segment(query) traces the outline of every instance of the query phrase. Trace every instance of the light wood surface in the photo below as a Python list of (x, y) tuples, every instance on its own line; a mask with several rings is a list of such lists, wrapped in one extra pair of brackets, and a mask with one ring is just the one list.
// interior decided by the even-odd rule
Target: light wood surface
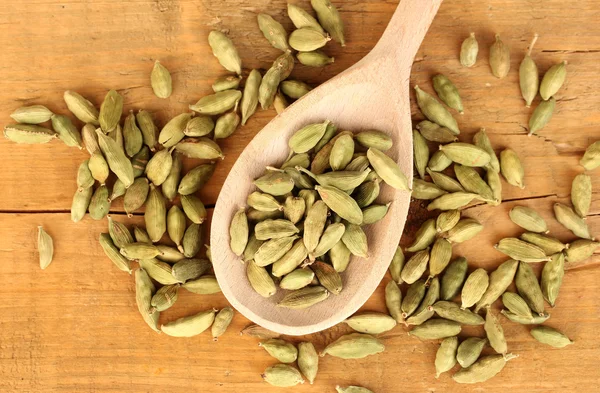
[(412, 61), (425, 34), (439, 7), (441, 0), (426, 2), (419, 0), (403, 0), (394, 14), (383, 36), (371, 53), (353, 67), (312, 91), (267, 125), (252, 141), (242, 153), (226, 180), (215, 208), (215, 219), (211, 228), (211, 246), (214, 251), (215, 272), (225, 295), (235, 308), (255, 323), (283, 334), (296, 335), (308, 334), (326, 329), (344, 320), (360, 308), (377, 287), (388, 267), (404, 227), (410, 203), (410, 192), (384, 186), (379, 197), (381, 203), (392, 202), (386, 217), (378, 223), (364, 227), (369, 243), (369, 259), (353, 258), (348, 268), (341, 276), (345, 287), (341, 293), (305, 310), (294, 310), (276, 306), (285, 294), (281, 291), (271, 298), (264, 298), (253, 290), (248, 281), (245, 267), (229, 247), (229, 228), (232, 217), (239, 208), (246, 205), (246, 196), (256, 189), (252, 181), (263, 175), (266, 166), (284, 163), (289, 151), (288, 140), (298, 130), (308, 124), (330, 120), (342, 130), (358, 131), (375, 128), (390, 135), (395, 145), (387, 152), (410, 179), (412, 172), (412, 126), (410, 118), (409, 88), (408, 83)]
[[(67, 213), (75, 187), (74, 174), (86, 154), (57, 142), (44, 146), (18, 146), (0, 138), (2, 164), (0, 202), (0, 392), (279, 392), (261, 381), (259, 373), (276, 362), (257, 346), (257, 340), (237, 335), (249, 322), (237, 313), (230, 330), (215, 344), (207, 334), (191, 339), (174, 339), (151, 332), (136, 311), (133, 278), (117, 270), (103, 254), (97, 242), (99, 233), (106, 230), (106, 221), (71, 223)], [(576, 165), (586, 146), (600, 138), (599, 94), (595, 86), (600, 70), (600, 6), (596, 0), (527, 2), (520, 0), (445, 0), (419, 51), (409, 81), (433, 93), (429, 80), (437, 72), (445, 73), (460, 87), (466, 112), (458, 119), (466, 141), (481, 127), (485, 127), (498, 151), (510, 145), (522, 158), (526, 169), (525, 190), (504, 185), (504, 199), (514, 201), (495, 208), (478, 205), (465, 213), (482, 221), (486, 228), (478, 237), (453, 249), (456, 255), (465, 255), (472, 265), (491, 269), (505, 258), (491, 246), (502, 237), (521, 233), (506, 215), (512, 204), (526, 204), (539, 210), (548, 221), (552, 234), (567, 242), (575, 238), (552, 219), (551, 207), (555, 200), (568, 201), (571, 179), (582, 170)], [(98, 105), (109, 87), (125, 94), (126, 109), (143, 107), (153, 112), (161, 125), (209, 91), (212, 81), (224, 73), (210, 52), (205, 38), (213, 25), (228, 30), (243, 56), (244, 68), (268, 68), (278, 52), (265, 41), (253, 20), (257, 12), (268, 12), (290, 29), (283, 1), (242, 1), (142, 0), (135, 2), (6, 0), (0, 8), (0, 43), (2, 47), (0, 117), (7, 124), (12, 110), (23, 103), (41, 103), (60, 113), (67, 113), (61, 96), (65, 89), (80, 91)], [(600, 355), (600, 289), (598, 269), (590, 265), (568, 271), (549, 325), (564, 330), (577, 343), (559, 351), (536, 343), (528, 334), (528, 328), (501, 320), (508, 338), (510, 351), (519, 354), (500, 375), (483, 385), (457, 386), (447, 373), (435, 380), (433, 363), (438, 343), (421, 341), (407, 336), (402, 326), (385, 335), (385, 353), (355, 362), (322, 357), (316, 384), (289, 389), (298, 392), (334, 392), (335, 385), (362, 384), (377, 393), (410, 392), (553, 392), (596, 391), (600, 380), (597, 362)], [(337, 61), (321, 71), (298, 66), (292, 76), (316, 86), (348, 68), (372, 50), (396, 8), (397, 0), (347, 0), (340, 9), (347, 26), (348, 46), (329, 45), (326, 49)], [(535, 31), (541, 35), (533, 55), (542, 73), (555, 63), (568, 60), (568, 79), (557, 96), (557, 110), (550, 124), (536, 137), (525, 137), (529, 113), (519, 95), (517, 71), (521, 56)], [(274, 111), (261, 111), (222, 145), (226, 156), (208, 186), (199, 194), (208, 205), (213, 205), (229, 170), (250, 139), (274, 117)], [(182, 291), (178, 303), (161, 317), (168, 320), (206, 309), (228, 305), (223, 295), (199, 296)], [(497, 31), (511, 47), (512, 68), (508, 77), (500, 81), (492, 76), (487, 63), (488, 49)], [(174, 73), (175, 93), (166, 101), (153, 98), (147, 77), (157, 57)], [(42, 224), (55, 239), (55, 260), (46, 271), (40, 271), (35, 248), (36, 227)], [(477, 33), (481, 50), (477, 65), (471, 69), (461, 68), (458, 62), (459, 45), (471, 30)], [(402, 244), (410, 242), (411, 234), (427, 214), (420, 202), (412, 203)], [(349, 329), (341, 325), (306, 337), (320, 349)], [(383, 290), (387, 277), (362, 309), (384, 311)], [(600, 199), (595, 192), (589, 223), (594, 233), (600, 233)], [(482, 335), (481, 329), (464, 329), (461, 336)], [(136, 222), (119, 215), (120, 205), (115, 205), (113, 215), (127, 223)], [(423, 118), (412, 100), (412, 118)], [(599, 186), (596, 170), (592, 174), (595, 191)], [(600, 262), (598, 254), (591, 261)]]

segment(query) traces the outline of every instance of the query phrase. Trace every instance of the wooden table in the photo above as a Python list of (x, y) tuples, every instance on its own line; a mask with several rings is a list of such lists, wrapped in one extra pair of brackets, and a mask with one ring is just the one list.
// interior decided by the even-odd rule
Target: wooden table
[[(190, 339), (177, 339), (151, 332), (143, 322), (135, 306), (133, 278), (117, 270), (103, 254), (97, 240), (100, 232), (106, 231), (106, 220), (98, 222), (87, 217), (77, 225), (71, 222), (69, 212), (77, 167), (88, 153), (56, 142), (37, 146), (17, 145), (1, 138), (2, 171), (0, 177), (0, 392), (276, 392), (260, 380), (261, 371), (277, 362), (257, 347), (258, 340), (237, 335), (249, 322), (238, 314), (227, 334), (216, 343), (206, 334)], [(600, 138), (598, 78), (600, 71), (600, 3), (595, 0), (565, 1), (479, 0), (445, 0), (417, 56), (410, 82), (432, 92), (430, 78), (439, 71), (450, 77), (461, 90), (466, 110), (459, 120), (465, 142), (480, 128), (485, 126), (497, 151), (509, 146), (523, 158), (527, 187), (523, 190), (504, 184), (504, 202), (500, 207), (476, 206), (465, 211), (486, 225), (480, 236), (455, 248), (456, 255), (464, 255), (474, 265), (492, 269), (505, 258), (491, 247), (499, 238), (518, 235), (519, 229), (509, 221), (507, 211), (517, 203), (537, 208), (549, 222), (551, 233), (566, 242), (575, 239), (552, 218), (552, 203), (568, 200), (572, 178), (583, 170), (577, 164), (586, 146)], [(3, 53), (0, 65), (0, 119), (8, 124), (11, 111), (23, 104), (40, 103), (59, 113), (67, 113), (61, 94), (68, 89), (78, 91), (99, 105), (108, 88), (116, 89), (124, 95), (126, 110), (144, 108), (153, 112), (161, 125), (210, 91), (210, 83), (225, 73), (210, 53), (206, 36), (212, 28), (227, 30), (239, 48), (245, 69), (267, 68), (278, 53), (263, 38), (255, 22), (256, 13), (268, 12), (290, 29), (283, 0), (210, 0), (66, 1), (5, 0), (0, 10), (0, 41)], [(433, 361), (438, 344), (409, 337), (402, 326), (383, 336), (387, 347), (383, 354), (356, 361), (322, 358), (316, 385), (296, 387), (293, 392), (333, 392), (335, 385), (361, 384), (378, 393), (407, 392), (548, 392), (597, 391), (600, 380), (599, 360), (600, 288), (598, 271), (588, 267), (567, 271), (558, 303), (548, 324), (565, 331), (576, 343), (560, 351), (537, 343), (528, 335), (528, 328), (502, 319), (511, 352), (520, 355), (498, 376), (483, 385), (459, 386), (446, 374), (435, 380)], [(364, 56), (375, 44), (395, 8), (396, 0), (337, 1), (347, 28), (347, 48), (331, 45), (325, 50), (336, 57), (335, 64), (321, 70), (297, 66), (292, 77), (317, 85), (344, 70)], [(518, 87), (518, 66), (534, 31), (541, 35), (533, 54), (542, 72), (561, 60), (569, 61), (567, 81), (557, 96), (557, 110), (550, 124), (535, 137), (525, 137), (530, 109), (525, 109)], [(222, 144), (226, 157), (200, 195), (208, 207), (213, 207), (226, 174), (245, 145), (275, 114), (272, 110), (258, 112), (247, 125)], [(163, 316), (169, 319), (228, 304), (222, 295), (200, 296), (182, 291), (179, 302)], [(511, 46), (512, 68), (508, 77), (499, 81), (491, 75), (486, 57), (496, 32)], [(175, 92), (168, 101), (155, 98), (149, 85), (149, 73), (155, 59), (160, 59), (173, 73)], [(37, 225), (43, 225), (55, 240), (55, 260), (45, 272), (39, 269), (35, 242)], [(469, 70), (458, 64), (459, 45), (471, 30), (477, 33), (481, 49), (477, 65)], [(340, 326), (308, 337), (319, 349), (349, 329)], [(403, 242), (407, 243), (427, 212), (415, 201)], [(588, 222), (595, 233), (600, 232), (600, 197), (596, 192)], [(363, 309), (384, 311), (383, 290), (387, 277)], [(140, 214), (128, 220), (117, 202), (110, 212), (118, 221), (142, 223)], [(481, 329), (463, 329), (463, 335), (483, 333)], [(423, 118), (413, 104), (414, 119)]]

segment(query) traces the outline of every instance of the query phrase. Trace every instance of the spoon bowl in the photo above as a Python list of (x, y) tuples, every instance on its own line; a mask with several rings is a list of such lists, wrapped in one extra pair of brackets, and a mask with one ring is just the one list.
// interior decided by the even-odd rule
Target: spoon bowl
[(400, 191), (382, 183), (378, 203), (392, 202), (387, 215), (379, 222), (364, 227), (370, 249), (368, 258), (353, 257), (346, 271), (342, 273), (343, 289), (339, 295), (332, 295), (326, 300), (302, 311), (276, 307), (286, 291), (280, 289), (275, 296), (264, 298), (254, 291), (247, 280), (245, 264), (229, 249), (229, 227), (234, 213), (246, 204), (246, 197), (257, 188), (251, 182), (263, 174), (266, 166), (278, 166), (286, 160), (289, 151), (288, 142), (293, 133), (308, 124), (330, 120), (341, 130), (359, 131), (369, 129), (376, 129), (391, 135), (394, 145), (386, 153), (396, 161), (408, 178), (412, 179), (412, 131), (409, 98), (409, 77), (414, 57), (442, 0), (402, 0), (377, 46), (366, 57), (349, 69), (307, 94), (270, 122), (246, 147), (229, 173), (216, 204), (211, 227), (211, 248), (216, 276), (223, 292), (233, 307), (253, 322), (278, 333), (290, 335), (303, 335), (323, 330), (341, 322), (361, 307), (377, 287), (385, 273), (396, 249), (406, 221), (410, 200), (410, 192)]

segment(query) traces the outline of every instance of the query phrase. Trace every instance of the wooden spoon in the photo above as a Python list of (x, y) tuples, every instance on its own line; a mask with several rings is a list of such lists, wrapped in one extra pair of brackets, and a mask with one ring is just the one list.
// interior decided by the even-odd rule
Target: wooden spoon
[(332, 295), (326, 300), (305, 310), (292, 310), (276, 306), (286, 291), (281, 289), (272, 298), (263, 298), (252, 289), (246, 277), (246, 267), (229, 248), (229, 226), (234, 213), (241, 207), (246, 206), (246, 198), (255, 188), (252, 182), (263, 174), (266, 166), (277, 166), (284, 162), (289, 152), (288, 141), (291, 135), (306, 124), (330, 120), (341, 130), (357, 131), (367, 129), (377, 129), (392, 135), (394, 146), (386, 153), (396, 160), (405, 174), (411, 179), (413, 162), (411, 116), (409, 98), (409, 80), (414, 57), (440, 5), (443, 0), (402, 0), (381, 39), (372, 51), (354, 66), (310, 92), (269, 123), (244, 150), (228, 175), (215, 207), (211, 231), (211, 248), (215, 273), (224, 294), (233, 307), (249, 319), (270, 330), (289, 335), (302, 335), (324, 330), (344, 320), (361, 307), (375, 290), (386, 272), (403, 231), (409, 207), (410, 192), (396, 190), (383, 183), (379, 203), (393, 202), (386, 217), (378, 223), (364, 227), (369, 245), (369, 258), (365, 259), (354, 257), (346, 271), (342, 273), (344, 288), (339, 295)]

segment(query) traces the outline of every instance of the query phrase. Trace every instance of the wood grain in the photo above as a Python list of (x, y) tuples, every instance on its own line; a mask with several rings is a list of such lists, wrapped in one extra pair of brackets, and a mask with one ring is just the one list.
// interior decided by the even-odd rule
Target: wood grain
[[(0, 292), (0, 392), (171, 392), (175, 390), (211, 392), (277, 392), (260, 380), (259, 373), (276, 362), (257, 346), (257, 340), (236, 335), (249, 322), (237, 314), (230, 331), (215, 344), (206, 334), (185, 341), (151, 333), (136, 312), (132, 278), (111, 265), (96, 242), (100, 231), (105, 231), (106, 221), (96, 222), (88, 218), (78, 224), (71, 223), (68, 214), (77, 166), (87, 155), (56, 142), (46, 146), (18, 146), (0, 138), (2, 169), (0, 176), (0, 271), (3, 283)], [(500, 237), (520, 234), (506, 213), (514, 203), (535, 207), (548, 221), (552, 234), (567, 242), (575, 238), (552, 219), (551, 206), (556, 199), (567, 200), (572, 178), (582, 170), (576, 163), (588, 144), (600, 138), (599, 95), (595, 86), (600, 69), (600, 7), (595, 0), (573, 2), (504, 0), (445, 0), (417, 56), (410, 82), (432, 92), (430, 77), (442, 71), (461, 89), (466, 113), (458, 119), (466, 141), (481, 127), (485, 127), (498, 151), (509, 146), (521, 156), (526, 168), (525, 190), (504, 184), (504, 199), (514, 201), (495, 208), (480, 206), (467, 209), (466, 214), (482, 220), (486, 228), (478, 237), (455, 248), (475, 266), (493, 267), (505, 258), (491, 247)], [(66, 88), (81, 92), (98, 105), (108, 89), (115, 88), (125, 95), (126, 109), (146, 108), (154, 113), (160, 125), (209, 92), (212, 81), (224, 73), (210, 53), (205, 37), (213, 26), (227, 30), (240, 49), (246, 72), (252, 68), (267, 69), (277, 53), (262, 37), (253, 19), (258, 12), (268, 12), (290, 29), (283, 0), (222, 0), (61, 1), (6, 0), (0, 8), (0, 41), (2, 45), (0, 115), (3, 124), (10, 122), (8, 115), (21, 104), (41, 103), (60, 113), (67, 113), (61, 95)], [(511, 361), (500, 375), (483, 385), (458, 386), (446, 374), (435, 380), (433, 362), (438, 343), (421, 341), (407, 336), (402, 326), (384, 335), (387, 348), (384, 354), (352, 362), (323, 357), (315, 386), (304, 385), (292, 391), (333, 392), (336, 384), (361, 384), (378, 393), (438, 391), (443, 392), (542, 392), (596, 390), (600, 379), (598, 372), (600, 308), (598, 273), (593, 267), (568, 270), (559, 300), (548, 324), (563, 330), (577, 343), (559, 351), (536, 343), (528, 334), (528, 328), (501, 320), (509, 340), (509, 349), (521, 357)], [(325, 51), (337, 57), (334, 64), (320, 71), (298, 66), (291, 75), (316, 86), (355, 64), (377, 43), (398, 2), (394, 0), (347, 0), (340, 9), (348, 31), (348, 46), (329, 45)], [(518, 91), (517, 70), (522, 54), (535, 31), (541, 35), (533, 54), (542, 72), (561, 60), (569, 61), (567, 81), (557, 96), (557, 112), (538, 138), (525, 136), (530, 109), (526, 109)], [(245, 145), (274, 115), (274, 111), (261, 111), (222, 146), (227, 157), (201, 195), (207, 206), (214, 203), (225, 177)], [(496, 32), (512, 47), (512, 72), (501, 81), (492, 77), (487, 63), (488, 49)], [(153, 98), (148, 80), (152, 64), (157, 57), (174, 73), (175, 93), (168, 101)], [(164, 316), (164, 320), (227, 304), (222, 295), (198, 296), (182, 292), (180, 301)], [(34, 244), (36, 225), (43, 225), (55, 239), (56, 259), (46, 271), (40, 271)], [(458, 66), (459, 45), (471, 30), (477, 33), (481, 50), (477, 65), (469, 70)], [(408, 243), (423, 217), (429, 216), (419, 201), (413, 203), (403, 243)], [(320, 349), (348, 330), (342, 325), (308, 337)], [(384, 311), (383, 290), (386, 279), (362, 309)], [(600, 233), (600, 197), (596, 192), (589, 221), (594, 233)], [(478, 329), (464, 329), (462, 336), (483, 333)], [(412, 118), (422, 118), (413, 101)], [(598, 191), (597, 171), (593, 171), (593, 186)], [(591, 260), (600, 263), (598, 254)]]

